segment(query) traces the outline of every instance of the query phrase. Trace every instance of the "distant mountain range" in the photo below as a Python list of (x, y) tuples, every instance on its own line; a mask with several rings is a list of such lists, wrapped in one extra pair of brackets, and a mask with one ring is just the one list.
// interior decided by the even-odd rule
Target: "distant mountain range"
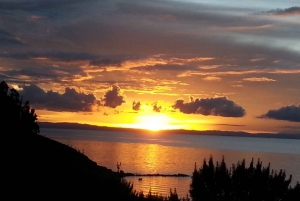
[[(270, 133), (251, 133), (240, 131), (231, 131), (211, 130), (201, 131), (195, 130), (191, 130), (178, 129), (174, 130), (166, 130), (154, 131), (158, 133), (169, 134), (178, 134), (201, 135), (205, 135), (222, 136), (226, 136), (249, 137), (257, 137), (270, 138), (293, 139), (300, 139), (300, 134), (282, 133), (276, 133), (278, 134)], [(59, 123), (45, 122), (38, 122), (42, 135), (43, 129), (43, 128), (64, 129), (90, 130), (98, 130), (126, 132), (154, 132), (143, 129), (127, 128), (113, 127), (99, 126), (87, 124), (72, 123), (66, 122)]]

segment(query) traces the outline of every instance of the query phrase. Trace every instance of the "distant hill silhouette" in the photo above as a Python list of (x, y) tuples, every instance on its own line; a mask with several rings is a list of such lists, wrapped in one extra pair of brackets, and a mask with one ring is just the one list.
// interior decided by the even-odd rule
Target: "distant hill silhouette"
[[(225, 136), (248, 137), (256, 137), (271, 138), (294, 139), (300, 139), (300, 134), (282, 133), (273, 134), (271, 133), (251, 133), (240, 131), (230, 131), (212, 130), (208, 130), (204, 131), (192, 130), (177, 129), (173, 130), (168, 130), (154, 131), (158, 133), (169, 134), (178, 134), (201, 135)], [(67, 129), (90, 130), (98, 130), (128, 132), (153, 132), (148, 130), (143, 129), (127, 128), (122, 128), (112, 127), (100, 126), (85, 124), (74, 123), (64, 122), (59, 123), (45, 122), (39, 122), (40, 128)]]

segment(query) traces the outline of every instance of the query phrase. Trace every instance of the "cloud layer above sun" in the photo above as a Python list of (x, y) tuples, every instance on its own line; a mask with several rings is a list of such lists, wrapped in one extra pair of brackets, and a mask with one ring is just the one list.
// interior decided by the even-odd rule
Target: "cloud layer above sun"
[[(221, 118), (240, 117), (234, 119), (247, 119), (239, 123), (248, 126), (248, 122), (263, 126), (266, 121), (279, 120), (289, 123), (298, 121), (293, 115), (297, 114), (297, 108), (300, 102), (300, 62), (300, 8), (293, 0), (281, 1), (244, 1), (230, 0), (225, 2), (216, 0), (206, 1), (151, 0), (147, 1), (106, 0), (98, 1), (59, 0), (47, 1), (34, 0), (26, 1), (0, 1), (0, 79), (14, 86), (19, 86), (24, 97), (29, 99), (35, 107), (50, 111), (86, 112), (93, 113), (100, 112), (107, 114), (107, 110), (114, 110), (110, 113), (132, 112), (137, 115), (147, 106), (155, 113), (181, 114), (195, 119), (214, 116)], [(236, 124), (222, 121), (223, 125)], [(186, 102), (190, 97), (195, 97)]]

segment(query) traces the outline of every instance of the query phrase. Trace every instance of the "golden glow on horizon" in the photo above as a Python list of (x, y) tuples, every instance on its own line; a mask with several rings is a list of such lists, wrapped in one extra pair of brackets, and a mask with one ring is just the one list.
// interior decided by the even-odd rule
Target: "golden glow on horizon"
[[(261, 127), (255, 126), (247, 127), (243, 125), (243, 119), (233, 119), (235, 123), (231, 125), (229, 120), (220, 117), (196, 115), (190, 115), (173, 112), (169, 113), (163, 111), (159, 113), (152, 111), (152, 106), (144, 105), (141, 111), (134, 113), (129, 113), (111, 114), (105, 115), (101, 112), (85, 113), (63, 112), (58, 112), (43, 110), (37, 110), (38, 118), (38, 122), (51, 122), (55, 123), (64, 122), (101, 126), (123, 128), (145, 129), (155, 133), (161, 130), (173, 130), (177, 129), (192, 130), (197, 130), (201, 131), (206, 130), (215, 130), (238, 131), (243, 131), (252, 133), (261, 132), (267, 132), (262, 128), (268, 128), (268, 132), (277, 133), (276, 129), (274, 129), (274, 124), (275, 120), (267, 122)], [(259, 121), (258, 119), (253, 119), (250, 117), (245, 117), (249, 123)], [(275, 122), (283, 126), (284, 126), (286, 122)], [(41, 128), (41, 133), (43, 133), (43, 128)], [(236, 125), (242, 125), (240, 126), (234, 126)]]
[(153, 113), (155, 114), (143, 114), (139, 115), (136, 119), (136, 123), (132, 125), (134, 128), (138, 128), (143, 129), (155, 131), (171, 129), (174, 129), (179, 128), (174, 125), (171, 125), (171, 117), (167, 116), (168, 115), (157, 113)]

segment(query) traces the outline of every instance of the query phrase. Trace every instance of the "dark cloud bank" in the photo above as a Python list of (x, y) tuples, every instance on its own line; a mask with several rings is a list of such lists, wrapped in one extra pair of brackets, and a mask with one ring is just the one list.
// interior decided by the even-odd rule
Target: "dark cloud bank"
[(123, 105), (121, 104), (125, 103), (125, 97), (126, 96), (122, 95), (120, 87), (116, 84), (114, 84), (111, 88), (111, 89), (106, 92), (101, 100), (104, 102), (104, 106), (110, 107), (112, 108), (116, 108), (118, 106)]
[(245, 111), (243, 108), (232, 101), (227, 99), (226, 97), (211, 98), (201, 99), (194, 99), (192, 96), (190, 102), (186, 103), (185, 104), (183, 99), (178, 99), (173, 106), (173, 108), (178, 109), (183, 113), (190, 114), (201, 114), (206, 116), (209, 115), (228, 117), (242, 117), (245, 115)]
[(132, 105), (132, 109), (136, 111), (139, 111), (141, 106), (141, 105), (140, 101), (136, 102), (134, 101)]
[(155, 102), (153, 104), (153, 111), (156, 112), (160, 112), (162, 108), (162, 106), (158, 106), (158, 104), (159, 103)]
[(23, 45), (23, 42), (14, 35), (6, 30), (0, 27), (0, 42), (1, 46), (12, 45)]
[(60, 94), (51, 90), (47, 92), (35, 85), (31, 85), (29, 86), (23, 86), (23, 90), (20, 93), (24, 100), (29, 100), (29, 102), (37, 108), (55, 111), (67, 111), (74, 112), (83, 111), (88, 112), (92, 111), (92, 106), (98, 103), (95, 96), (91, 94), (86, 94), (78, 92), (74, 89), (70, 88), (66, 88), (64, 93)]
[(63, 94), (58, 93), (51, 90), (47, 92), (40, 88), (36, 85), (22, 86), (23, 90), (19, 92), (21, 96), (22, 96), (23, 100), (28, 100), (35, 108), (40, 109), (44, 109), (52, 111), (58, 111), (81, 112), (90, 112), (93, 110), (93, 106), (104, 106), (112, 108), (115, 108), (125, 103), (125, 97), (121, 94), (119, 86), (115, 84), (110, 89), (106, 91), (103, 97), (99, 100), (92, 94), (86, 94), (78, 92), (74, 89), (70, 88), (66, 88)]
[(276, 110), (269, 110), (267, 113), (260, 116), (257, 118), (266, 118), (280, 120), (284, 120), (294, 122), (300, 122), (300, 105), (293, 105), (289, 106), (285, 106), (280, 108)]
[(268, 14), (281, 15), (300, 15), (300, 7), (295, 6), (293, 7), (292, 7), (284, 9), (280, 9), (272, 10), (267, 12)]
[[(119, 55), (108, 55), (96, 54), (84, 52), (75, 52), (55, 51), (51, 51), (42, 51), (44, 52), (38, 51), (23, 52), (11, 53), (0, 53), (0, 57), (5, 58), (20, 60), (28, 60), (38, 58), (46, 58), (53, 61), (71, 62), (82, 61), (87, 61), (90, 65), (97, 66), (101, 67), (114, 65), (115, 66), (121, 66), (122, 63), (126, 61), (131, 61), (148, 58), (144, 56), (131, 55), (125, 54)], [(0, 42), (5, 41), (12, 41), (13, 39), (12, 35), (5, 31), (0, 29)]]

